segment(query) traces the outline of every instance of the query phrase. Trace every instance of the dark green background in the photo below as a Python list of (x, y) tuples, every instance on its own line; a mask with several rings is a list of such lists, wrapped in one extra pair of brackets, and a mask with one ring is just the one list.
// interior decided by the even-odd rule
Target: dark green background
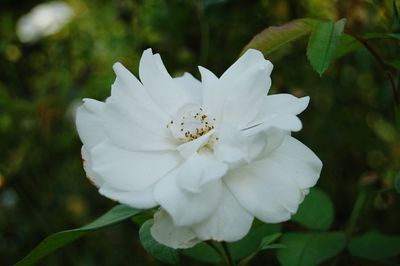
[[(60, 230), (82, 226), (110, 208), (114, 203), (100, 195), (84, 176), (80, 156), (80, 142), (74, 126), (73, 111), (83, 97), (87, 97), (103, 100), (109, 95), (111, 85), (115, 77), (111, 68), (114, 62), (120, 61), (137, 75), (138, 61), (143, 50), (149, 47), (160, 53), (170, 73), (175, 76), (187, 71), (198, 76), (197, 65), (203, 65), (219, 75), (237, 58), (241, 50), (258, 32), (271, 25), (277, 25), (306, 16), (330, 19), (347, 18), (347, 27), (357, 33), (390, 31), (392, 14), (391, 1), (363, 1), (353, 0), (327, 1), (309, 0), (219, 1), (115, 0), (111, 1), (89, 0), (74, 0), (66, 1), (75, 9), (76, 17), (58, 33), (32, 44), (20, 43), (15, 33), (16, 21), (40, 1), (1, 0), (0, 8), (0, 265), (9, 265), (21, 258), (46, 236)], [(303, 39), (274, 52), (268, 57), (274, 65), (272, 77), (272, 93), (287, 92), (298, 96), (309, 95), (311, 100), (310, 106), (301, 116), (304, 126), (302, 132), (293, 134), (316, 152), (324, 164), (319, 186), (333, 199), (336, 214), (333, 229), (342, 230), (345, 226), (361, 184), (372, 190), (390, 188), (400, 165), (400, 134), (394, 123), (392, 94), (386, 76), (365, 49), (360, 49), (334, 62), (321, 78), (310, 68), (305, 53), (307, 40)], [(126, 222), (122, 225), (92, 234), (46, 258), (40, 265), (153, 265), (157, 264), (141, 247), (138, 241), (138, 227), (132, 223)], [(356, 228), (356, 233), (376, 228), (387, 233), (400, 233), (399, 222), (400, 215), (399, 198), (392, 192), (370, 194)], [(387, 40), (375, 40), (372, 45), (386, 58), (390, 59), (399, 54), (399, 42)], [(268, 252), (255, 259), (254, 264), (276, 263), (272, 252)], [(367, 265), (343, 253), (341, 259), (345, 265)], [(284, 231), (304, 230), (288, 222), (284, 224)]]

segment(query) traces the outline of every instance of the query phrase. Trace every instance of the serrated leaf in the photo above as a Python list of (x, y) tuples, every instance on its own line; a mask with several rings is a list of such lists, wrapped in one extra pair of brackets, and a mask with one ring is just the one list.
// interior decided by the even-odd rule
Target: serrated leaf
[(333, 221), (334, 217), (334, 213), (333, 204), (331, 200), (327, 194), (321, 190), (317, 188), (313, 188), (310, 192), (305, 198), (303, 202), (300, 206), (298, 212), (292, 217), (292, 221), (300, 224), (310, 229), (321, 230), (325, 230), (329, 229)]
[(251, 48), (259, 50), (264, 54), (267, 55), (288, 43), (296, 40), (310, 33), (314, 27), (320, 20), (307, 18), (302, 19), (298, 19), (287, 23), (280, 26), (271, 26), (267, 28), (258, 34), (254, 36), (252, 40), (243, 48), (241, 55), (247, 50)]
[(353, 238), (348, 245), (348, 249), (351, 254), (356, 257), (364, 258), (374, 260), (378, 260), (386, 258), (394, 257), (400, 254), (400, 236), (386, 235), (381, 233), (377, 231), (370, 231), (360, 236)]
[(159, 243), (153, 238), (151, 234), (150, 229), (153, 224), (153, 218), (144, 223), (141, 227), (139, 231), (139, 235), (140, 241), (144, 249), (151, 255), (155, 258), (161, 261), (171, 264), (179, 264), (179, 255), (178, 250), (168, 247)]
[(312, 66), (316, 72), (322, 75), (328, 67), (331, 62), (334, 58), (336, 49), (340, 42), (346, 20), (342, 19), (335, 23), (330, 21), (324, 21), (319, 23), (314, 29), (311, 34), (308, 45), (307, 50), (307, 56)]
[(277, 255), (278, 260), (282, 266), (310, 266), (317, 265), (335, 256), (343, 250), (346, 244), (346, 238), (344, 233), (340, 232), (323, 232), (319, 233), (286, 233), (281, 239), (281, 244), (285, 245), (286, 248), (278, 250)]
[(131, 208), (124, 205), (117, 205), (105, 214), (94, 221), (80, 228), (69, 230), (59, 232), (49, 236), (37, 245), (27, 256), (14, 265), (17, 266), (32, 265), (47, 255), (53, 252), (71, 242), (85, 235), (90, 232), (98, 230), (112, 225), (127, 219), (141, 212), (141, 210)]

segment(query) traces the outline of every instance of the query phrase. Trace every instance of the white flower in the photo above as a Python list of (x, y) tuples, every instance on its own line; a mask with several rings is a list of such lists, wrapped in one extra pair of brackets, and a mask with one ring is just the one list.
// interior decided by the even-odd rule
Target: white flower
[(315, 185), (319, 177), (322, 164), (313, 152), (290, 135), (290, 131), (298, 131), (303, 126), (297, 117), (309, 104), (309, 97), (298, 98), (288, 94), (267, 95), (271, 83), (270, 76), (273, 66), (259, 51), (249, 50), (219, 78), (207, 69), (200, 67), (201, 83), (188, 73), (178, 78), (171, 78), (164, 66), (159, 55), (148, 49), (142, 55), (139, 70), (140, 81), (119, 63), (113, 65), (117, 78), (112, 87), (111, 95), (105, 103), (90, 99), (85, 99), (84, 105), (77, 110), (77, 128), (83, 143), (82, 154), (85, 161), (84, 165), (87, 175), (99, 188), (99, 192), (105, 196), (136, 208), (162, 207), (156, 214), (151, 233), (157, 241), (174, 248), (188, 248), (203, 240), (237, 241), (248, 233), (254, 217), (266, 223), (276, 223), (288, 220), (297, 210), (309, 188)]
[(60, 1), (55, 1), (53, 2), (43, 3), (36, 6), (28, 13), (24, 15), (18, 20), (17, 25), (17, 34), (21, 42), (32, 42), (36, 41), (41, 38), (48, 36), (57, 32), (67, 23), (69, 22), (74, 14), (73, 10), (67, 3)]

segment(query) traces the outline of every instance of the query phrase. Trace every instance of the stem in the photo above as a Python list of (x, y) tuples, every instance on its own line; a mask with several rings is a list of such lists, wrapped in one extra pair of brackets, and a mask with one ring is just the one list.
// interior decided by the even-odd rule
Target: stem
[(367, 191), (363, 188), (361, 188), (360, 192), (359, 192), (355, 203), (349, 219), (348, 224), (345, 230), (347, 236), (351, 236), (354, 230), (358, 219), (360, 215), (362, 209), (367, 198)]
[(226, 263), (228, 265), (230, 265), (229, 259), (224, 252), (221, 251), (216, 244), (212, 241), (206, 241), (205, 243), (215, 250), (223, 259)]
[(235, 263), (233, 259), (228, 246), (226, 242), (221, 242), (223, 248), (227, 258), (228, 258), (228, 265), (233, 266), (235, 266)]
[(350, 31), (347, 28), (343, 31), (354, 38), (364, 46), (371, 54), (374, 57), (386, 74), (389, 80), (391, 85), (394, 102), (398, 105), (400, 105), (400, 96), (394, 78), (387, 65), (377, 51), (368, 43), (367, 39), (366, 39), (359, 35)]

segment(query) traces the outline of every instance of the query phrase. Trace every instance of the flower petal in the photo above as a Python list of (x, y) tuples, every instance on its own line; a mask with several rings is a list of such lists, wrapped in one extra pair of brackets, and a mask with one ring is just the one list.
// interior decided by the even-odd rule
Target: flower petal
[(202, 87), (203, 97), (202, 101), (203, 103), (203, 107), (210, 116), (217, 119), (217, 122), (220, 121), (221, 109), (220, 105), (219, 98), (214, 95), (216, 91), (220, 90), (219, 85), (219, 79), (209, 70), (203, 67), (199, 66), (199, 71), (201, 75)]
[(81, 153), (82, 158), (83, 162), (83, 166), (87, 177), (89, 180), (93, 182), (96, 187), (100, 187), (104, 184), (104, 180), (97, 174), (93, 171), (92, 161), (91, 158), (90, 154), (86, 148), (84, 147), (86, 146), (82, 146)]
[(301, 122), (296, 116), (306, 109), (309, 103), (309, 97), (298, 98), (292, 95), (288, 94), (278, 94), (274, 95), (265, 96), (264, 99), (263, 104), (254, 120), (250, 124), (247, 130), (247, 134), (253, 134), (272, 127), (290, 131), (297, 131), (301, 130), (302, 126)]
[(317, 182), (319, 178), (322, 167), (322, 163), (320, 159), (306, 146), (302, 143), (296, 139), (288, 135), (277, 149), (268, 156), (271, 159), (277, 161), (284, 161), (288, 165), (287, 170), (292, 178), (298, 185), (300, 189), (307, 189), (314, 186)]
[(202, 86), (201, 82), (194, 77), (189, 73), (185, 72), (182, 76), (174, 78), (174, 81), (185, 91), (187, 91), (187, 95), (190, 99), (190, 102), (201, 104), (202, 102)]
[[(202, 186), (202, 190), (198, 193), (194, 193), (181, 188), (180, 187), (178, 179), (179, 173), (179, 167), (167, 176), (161, 179), (157, 184), (154, 191), (155, 198), (164, 210), (165, 209), (172, 218), (176, 226), (186, 226), (201, 222), (212, 214), (217, 207), (220, 201), (221, 195), (222, 184), (220, 180), (216, 180), (208, 183)], [(187, 178), (192, 178), (191, 176), (187, 176)]]
[(246, 70), (236, 77), (234, 78), (225, 78), (224, 74), (220, 79), (221, 83), (221, 87), (225, 89), (224, 96), (221, 100), (220, 105), (222, 106), (223, 118), (223, 122), (233, 123), (237, 124), (240, 128), (245, 128), (256, 116), (263, 103), (263, 98), (267, 93), (271, 85), (270, 74), (272, 70), (272, 64), (268, 61), (263, 59), (263, 60), (253, 65), (248, 65)]
[(298, 206), (304, 198), (304, 189), (314, 185), (319, 176), (321, 168), (321, 164), (318, 158), (305, 146), (290, 136), (286, 136), (282, 144), (266, 157), (232, 172), (224, 177), (224, 181), (240, 204), (256, 217), (265, 222), (281, 222), (289, 219), (291, 215), (297, 211)]
[(131, 207), (141, 209), (147, 209), (155, 207), (159, 204), (154, 200), (153, 192), (154, 186), (151, 186), (143, 190), (137, 191), (126, 191), (117, 189), (112, 187), (107, 184), (105, 184), (99, 189), (99, 193), (111, 199)]
[(244, 237), (249, 231), (251, 227), (253, 219), (253, 216), (248, 213), (237, 201), (229, 190), (223, 185), (222, 197), (221, 202), (213, 214), (206, 220), (197, 225), (193, 226), (193, 230), (199, 239), (203, 240), (230, 241), (236, 241)]
[(140, 61), (139, 70), (139, 75), (142, 82), (153, 100), (164, 110), (172, 116), (176, 113), (176, 111), (184, 105), (190, 103), (190, 99), (188, 95), (189, 90), (184, 91), (172, 78), (169, 74), (164, 65), (159, 54), (153, 54), (151, 48), (144, 51)]
[(203, 186), (212, 181), (220, 178), (226, 173), (227, 169), (227, 165), (216, 160), (212, 154), (203, 152), (201, 153), (194, 153), (187, 159), (184, 162), (179, 168), (177, 178), (178, 184), (181, 188), (194, 193), (201, 193)]
[(108, 141), (103, 141), (103, 142), (94, 147), (90, 152), (92, 160), (92, 170), (98, 175), (107, 183), (111, 186), (116, 189), (127, 191), (139, 191), (148, 187), (156, 182), (174, 168), (181, 162), (181, 158), (177, 152), (171, 152), (167, 151), (161, 152), (135, 152), (118, 148)]
[(155, 240), (162, 244), (175, 249), (182, 248), (189, 248), (195, 245), (201, 241), (197, 239), (195, 234), (187, 227), (179, 227), (175, 226), (170, 216), (162, 209), (161, 209), (155, 213), (154, 218), (154, 223), (150, 230), (151, 234)]
[(104, 109), (104, 104), (105, 103), (90, 99), (84, 99), (84, 104), (80, 106), (77, 110), (76, 115), (76, 126), (80, 137), (85, 147), (89, 150), (102, 141), (107, 138), (104, 130), (101, 116)]
[(145, 90), (142, 84), (125, 68), (120, 63), (116, 63), (113, 67), (117, 77), (112, 87), (112, 93), (105, 105), (103, 114), (104, 124), (107, 135), (114, 144), (122, 148), (145, 151), (152, 150), (158, 150), (175, 149), (175, 145), (166, 126), (169, 122), (172, 119), (156, 105)]
[(254, 119), (263, 102), (263, 96), (266, 95), (271, 84), (270, 75), (272, 69), (272, 65), (269, 61), (265, 60), (262, 54), (258, 51), (250, 49), (222, 75), (219, 80), (215, 80), (212, 73), (203, 68), (200, 69), (204, 87), (204, 106), (208, 109), (213, 111), (213, 115), (219, 118), (221, 115), (224, 122), (237, 125), (240, 129), (246, 127), (248, 123)]
[(152, 118), (146, 115), (146, 112), (133, 109), (131, 110), (124, 109), (124, 106), (114, 102), (108, 101), (103, 113), (104, 119), (104, 125), (107, 135), (112, 143), (123, 149), (128, 149), (134, 151), (155, 151), (172, 150), (176, 149), (177, 144), (175, 142), (166, 126), (169, 122), (160, 122), (158, 129), (150, 129), (146, 126), (146, 122)]

